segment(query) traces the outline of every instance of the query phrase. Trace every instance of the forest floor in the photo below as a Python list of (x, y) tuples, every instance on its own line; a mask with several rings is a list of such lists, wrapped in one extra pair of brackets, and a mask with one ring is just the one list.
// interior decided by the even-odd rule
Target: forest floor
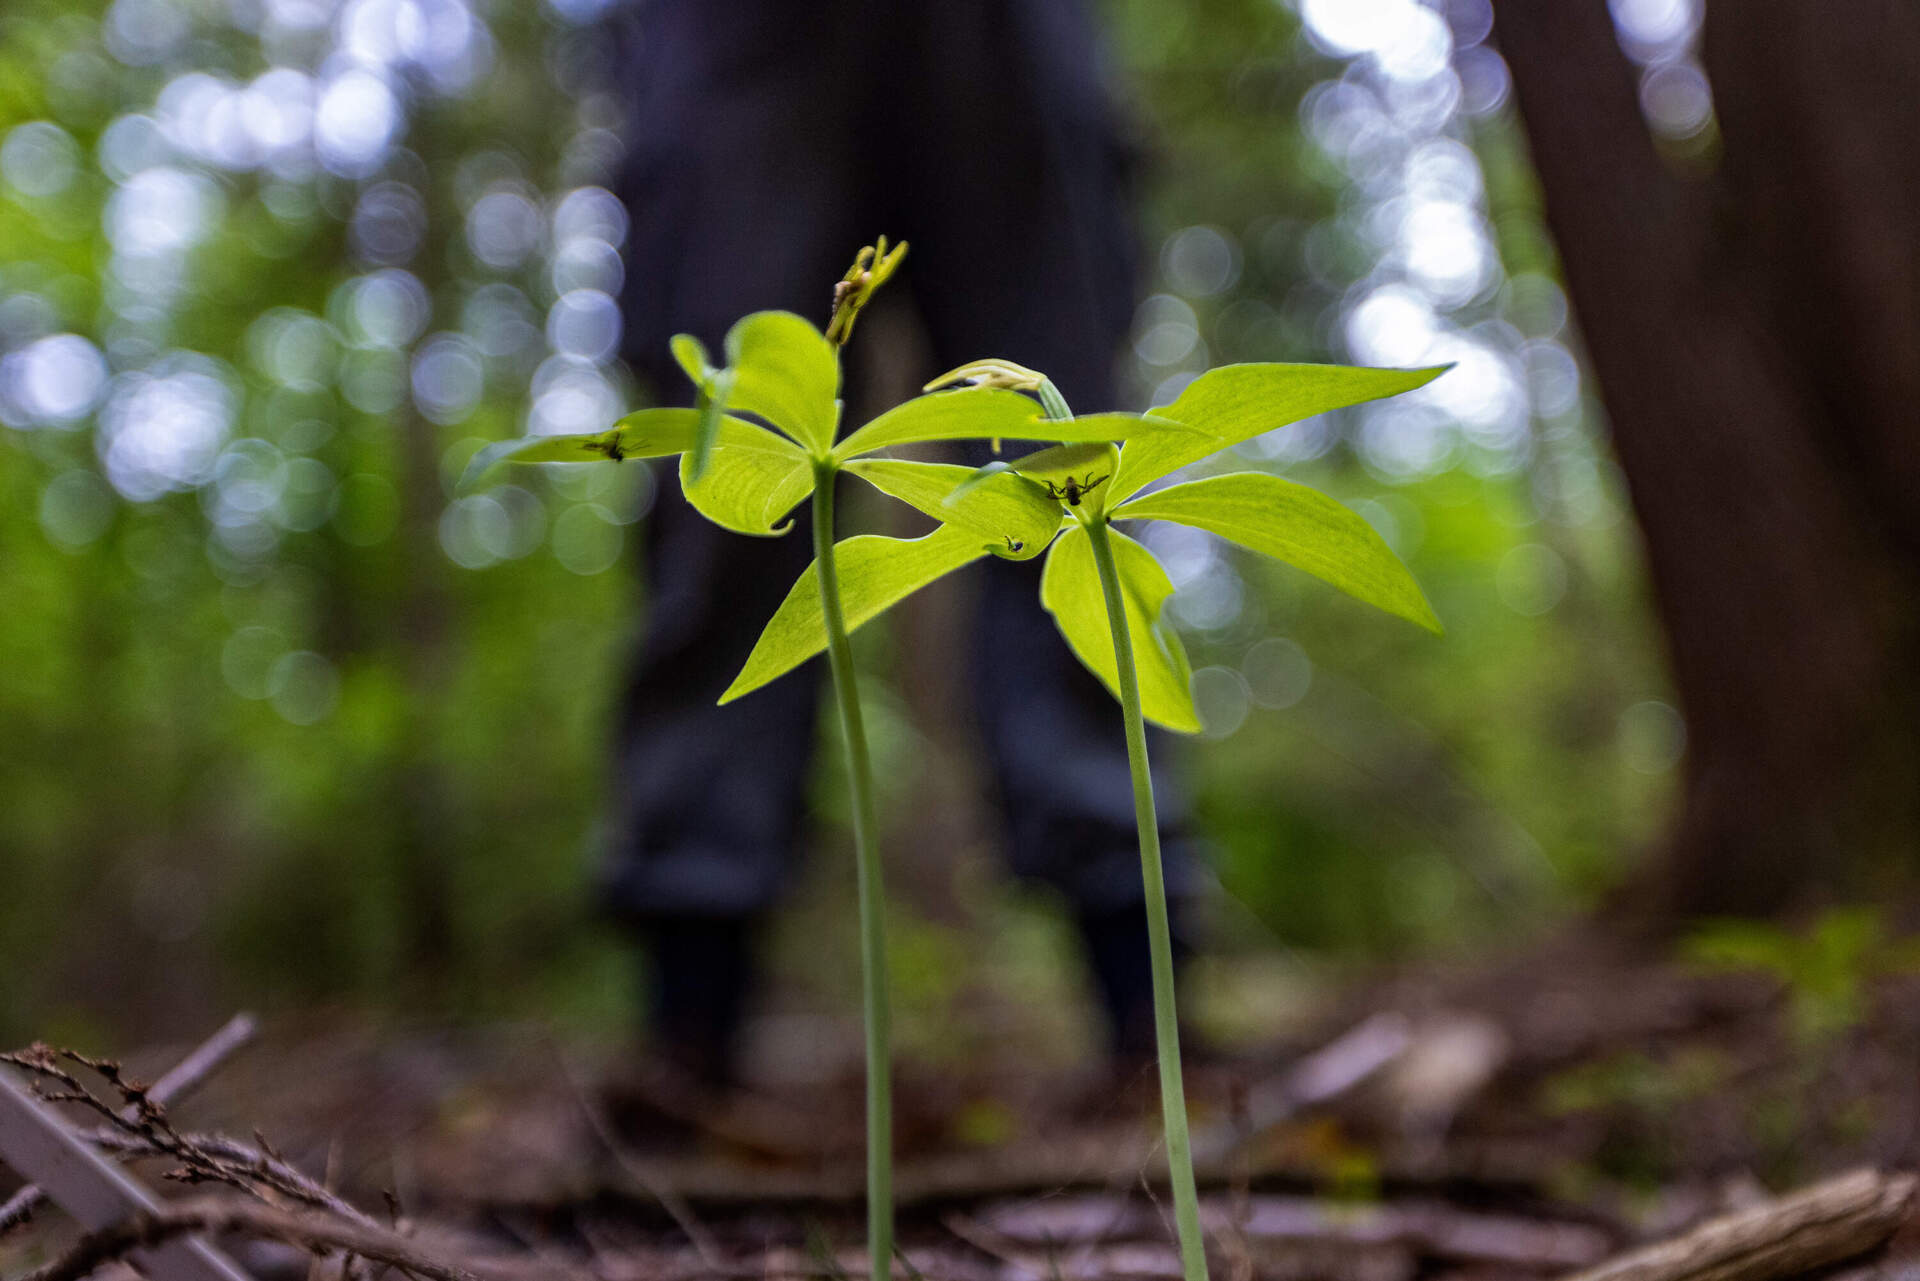
[[(1780, 1212), (1775, 1197), (1850, 1168), (1920, 1169), (1920, 980), (1905, 967), (1763, 945), (1738, 954), (1772, 973), (1649, 960), (1591, 938), (1569, 938), (1501, 965), (1385, 974), (1346, 990), (1267, 1043), (1198, 1061), (1190, 1071), (1196, 1154), (1217, 1277), (1518, 1280), (1568, 1275), (1727, 1215), (1716, 1231), (1772, 1233), (1786, 1243), (1736, 1245), (1733, 1265), (1694, 1254), (1609, 1274), (1639, 1278), (1807, 1276), (1892, 1235), (1878, 1262), (1849, 1276), (1920, 1277), (1920, 1227), (1907, 1182), (1827, 1185), (1828, 1202)], [(346, 1200), (501, 1275), (597, 1278), (862, 1275), (860, 1086), (856, 1071), (707, 1097), (662, 1071), (578, 1050), (528, 1027), (399, 1030), (351, 1018), (314, 1018), (270, 1024), (176, 1111), (180, 1129), (254, 1136)], [(898, 1075), (900, 1228), (909, 1265), (929, 1278), (1179, 1277), (1155, 1140), (1158, 1098), (1150, 1067), (1115, 1078), (1032, 1066), (1038, 1057), (1012, 1045), (961, 1072), (903, 1064)], [(0, 1271), (12, 1276), (71, 1239), (53, 1210), (0, 1241)], [(310, 1275), (304, 1253), (259, 1240), (232, 1248), (256, 1276)], [(128, 1070), (160, 1073), (182, 1050), (142, 1054)], [(1825, 1215), (1857, 1235), (1808, 1245)], [(135, 1166), (156, 1187), (164, 1163)]]

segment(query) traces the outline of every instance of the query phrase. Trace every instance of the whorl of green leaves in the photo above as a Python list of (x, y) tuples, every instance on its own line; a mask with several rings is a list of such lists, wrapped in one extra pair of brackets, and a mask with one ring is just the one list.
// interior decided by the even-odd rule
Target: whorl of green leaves
[[(1013, 391), (978, 388), (944, 395), (976, 398), (991, 434), (1064, 442), (1012, 461), (997, 461), (972, 470), (924, 464), (854, 463), (847, 469), (973, 537), (1046, 529), (1044, 546), (1022, 533), (1019, 550), (988, 548), (1022, 559), (1046, 552), (1041, 598), (1075, 655), (1117, 695), (1115, 664), (1098, 575), (1086, 536), (1075, 520), (1153, 519), (1187, 524), (1301, 569), (1355, 598), (1438, 633), (1441, 625), (1412, 575), (1375, 530), (1350, 508), (1309, 487), (1264, 473), (1237, 473), (1206, 478), (1139, 494), (1144, 487), (1225, 448), (1316, 414), (1416, 389), (1445, 371), (1253, 363), (1216, 369), (1195, 380), (1172, 404), (1143, 417), (1102, 414), (1054, 420), (1023, 417)], [(1188, 733), (1199, 729), (1184, 650), (1161, 610), (1173, 588), (1149, 549), (1117, 533), (1112, 538), (1147, 720)], [(735, 698), (819, 651), (811, 630), (777, 614), (727, 696)], [(979, 554), (959, 556), (937, 572), (925, 551), (895, 570), (882, 565), (890, 540), (879, 540), (862, 553), (873, 560), (874, 581), (860, 588), (878, 604), (861, 622)], [(935, 395), (884, 415), (841, 446), (898, 423), (945, 436), (947, 407)], [(810, 567), (780, 612), (804, 610)], [(1006, 489), (1011, 481), (1029, 482), (1026, 490)], [(947, 548), (965, 545), (957, 533)]]
[[(1049, 418), (1031, 397), (1003, 383), (927, 393), (882, 414), (837, 442), (839, 364), (833, 343), (807, 321), (789, 312), (763, 312), (744, 317), (726, 336), (727, 367), (713, 367), (702, 344), (682, 334), (672, 351), (698, 390), (696, 408), (639, 410), (602, 432), (498, 442), (479, 451), (468, 467), (462, 487), (478, 485), (503, 464), (600, 461), (680, 455), (679, 475), (688, 500), (713, 522), (746, 535), (777, 536), (823, 475), (842, 469), (941, 522), (943, 527), (918, 540), (859, 536), (842, 545), (840, 572), (849, 628), (859, 626), (945, 573), (990, 554), (1011, 560), (1047, 555), (1041, 597), (1076, 656), (1112, 689), (1116, 680), (1098, 578), (1078, 520), (1151, 519), (1184, 523), (1299, 568), (1363, 602), (1437, 632), (1441, 626), (1415, 580), (1378, 534), (1350, 508), (1311, 488), (1264, 473), (1234, 473), (1141, 492), (1179, 469), (1255, 436), (1321, 413), (1417, 389), (1443, 372), (1274, 363), (1226, 366), (1199, 376), (1173, 403), (1143, 415), (1111, 413)], [(1197, 730), (1184, 652), (1161, 612), (1172, 586), (1150, 551), (1130, 538), (1113, 539), (1140, 673), (1144, 715), (1167, 729)], [(722, 701), (738, 698), (820, 652), (823, 644), (814, 569), (810, 565), (769, 624)], [(874, 455), (897, 446), (962, 438), (1054, 442), (1025, 457), (976, 469)]]

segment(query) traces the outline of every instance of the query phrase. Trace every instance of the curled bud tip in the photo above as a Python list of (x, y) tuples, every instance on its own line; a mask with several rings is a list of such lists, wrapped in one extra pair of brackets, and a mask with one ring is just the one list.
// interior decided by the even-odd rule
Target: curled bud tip
[(922, 390), (927, 392), (960, 384), (1028, 391), (1036, 391), (1047, 381), (1045, 375), (1009, 360), (993, 359), (968, 363), (927, 382)]
[(887, 238), (882, 235), (874, 245), (862, 247), (846, 275), (833, 286), (832, 311), (825, 337), (836, 346), (844, 345), (850, 336), (858, 315), (876, 291), (896, 270), (908, 247), (904, 241), (889, 249)]

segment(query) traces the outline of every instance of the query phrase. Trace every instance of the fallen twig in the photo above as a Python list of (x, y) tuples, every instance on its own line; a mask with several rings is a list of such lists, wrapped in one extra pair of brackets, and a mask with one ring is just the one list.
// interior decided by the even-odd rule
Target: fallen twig
[[(86, 1230), (101, 1231), (159, 1208), (147, 1190), (128, 1177), (117, 1165), (87, 1147), (55, 1112), (10, 1073), (0, 1072), (0, 1160), (47, 1188), (49, 1197)], [(174, 1240), (138, 1254), (139, 1269), (155, 1281), (244, 1281), (244, 1274), (204, 1240)]]
[(659, 1176), (652, 1166), (623, 1142), (598, 1102), (590, 1096), (565, 1056), (556, 1045), (554, 1052), (562, 1075), (576, 1104), (598, 1140), (628, 1176), (659, 1204), (688, 1238), (703, 1261), (716, 1267), (720, 1266), (721, 1256), (717, 1243), (680, 1195)]
[(1910, 1173), (1887, 1174), (1865, 1168), (1844, 1174), (1750, 1209), (1714, 1218), (1681, 1236), (1646, 1246), (1569, 1277), (1565, 1281), (1772, 1281), (1853, 1259), (1883, 1244), (1906, 1218), (1914, 1201), (1916, 1178)]
[[(251, 1014), (241, 1011), (144, 1091), (153, 1103), (163, 1106), (185, 1097), (196, 1089), (236, 1051), (252, 1040), (257, 1031), (257, 1022)], [(48, 1198), (38, 1184), (28, 1183), (0, 1206), (0, 1236), (28, 1222)], [(122, 1111), (122, 1117), (130, 1122), (138, 1119), (138, 1109), (130, 1106)]]
[[(314, 1252), (344, 1251), (409, 1272), (428, 1281), (481, 1281), (490, 1274), (446, 1259), (385, 1228), (344, 1221), (335, 1215), (286, 1210), (254, 1202), (206, 1198), (176, 1202), (86, 1235), (69, 1251), (20, 1281), (78, 1281), (105, 1264), (190, 1234), (237, 1232), (279, 1240)], [(524, 1279), (534, 1275), (530, 1270), (515, 1270), (511, 1275)]]
[(243, 1144), (221, 1134), (175, 1133), (164, 1145), (140, 1134), (100, 1128), (80, 1133), (80, 1137), (91, 1145), (129, 1159), (144, 1157), (182, 1157), (187, 1151), (198, 1154), (203, 1162), (214, 1161), (218, 1170), (231, 1177), (198, 1173), (191, 1164), (183, 1182), (221, 1181), (255, 1192), (264, 1186), (287, 1200), (332, 1212), (357, 1223), (372, 1227), (376, 1220), (314, 1180), (277, 1153)]
[[(233, 1233), (279, 1241), (316, 1254), (348, 1253), (427, 1281), (824, 1281), (829, 1278), (864, 1281), (872, 1270), (838, 1261), (816, 1266), (773, 1266), (762, 1260), (738, 1262), (695, 1260), (676, 1265), (653, 1259), (602, 1259), (594, 1269), (553, 1259), (472, 1258), (381, 1227), (349, 1223), (328, 1212), (284, 1209), (257, 1202), (223, 1198), (182, 1200), (87, 1235), (65, 1254), (18, 1281), (80, 1281), (102, 1267), (140, 1250), (150, 1250), (187, 1235)], [(921, 1269), (924, 1281), (979, 1281), (978, 1275)]]
[[(1234, 1231), (1252, 1243), (1360, 1247), (1399, 1246), (1423, 1256), (1546, 1270), (1579, 1266), (1603, 1257), (1610, 1243), (1606, 1234), (1587, 1224), (1538, 1220), (1467, 1211), (1435, 1202), (1341, 1205), (1306, 1197), (1253, 1195), (1235, 1215), (1217, 1200), (1203, 1205), (1202, 1218), (1213, 1235)], [(978, 1214), (972, 1222), (1010, 1248), (1039, 1245), (1084, 1246), (1126, 1237), (1158, 1236), (1159, 1224), (1144, 1206), (1101, 1198), (1075, 1197), (993, 1207)]]
[(1402, 1057), (1413, 1042), (1413, 1027), (1406, 1015), (1390, 1011), (1372, 1015), (1321, 1048), (1299, 1059), (1284, 1072), (1249, 1089), (1243, 1113), (1230, 1122), (1211, 1126), (1196, 1133), (1193, 1140), (1196, 1162), (1214, 1165), (1229, 1158), (1254, 1135), (1285, 1122), (1307, 1108), (1323, 1105), (1356, 1087)]
[(231, 1017), (227, 1022), (149, 1087), (148, 1093), (155, 1102), (164, 1105), (179, 1101), (195, 1091), (236, 1052), (251, 1042), (258, 1032), (258, 1022), (251, 1013), (241, 1012)]

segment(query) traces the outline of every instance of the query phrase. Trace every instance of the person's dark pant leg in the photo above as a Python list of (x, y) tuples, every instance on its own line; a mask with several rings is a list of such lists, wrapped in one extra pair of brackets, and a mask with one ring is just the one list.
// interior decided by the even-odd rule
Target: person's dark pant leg
[[(637, 9), (635, 151), (620, 193), (634, 215), (626, 294), (628, 354), (665, 389), (680, 383), (663, 354), (670, 334), (687, 328), (716, 349), (727, 324), (751, 309), (776, 305), (818, 317), (851, 249), (881, 231), (914, 242), (906, 273), (941, 361), (1002, 355), (1045, 369), (1083, 409), (1111, 406), (1111, 356), (1128, 326), (1133, 301), (1132, 236), (1118, 150), (1095, 77), (1091, 35), (1075, 0), (990, 0), (960, 5), (897, 6), (850, 0), (797, 8), (781, 1), (657, 0)], [(757, 541), (715, 530), (686, 509), (669, 482), (650, 528), (648, 633), (622, 723), (617, 827), (605, 885), (611, 905), (656, 935), (655, 1026), (673, 1035), (679, 1005), (738, 1012), (745, 926), (776, 898), (795, 847), (818, 677), (798, 672), (724, 710), (711, 705), (808, 556), (803, 537)], [(1010, 862), (1017, 873), (1057, 884), (1074, 903), (1122, 1048), (1137, 1038), (1150, 998), (1129, 778), (1118, 707), (1066, 648), (1037, 602), (1037, 566), (990, 562), (980, 625), (980, 719), (1009, 820)], [(1169, 840), (1169, 884), (1176, 896), (1188, 886), (1179, 838)], [(1176, 835), (1184, 820), (1178, 799), (1162, 791), (1163, 826)], [(729, 991), (704, 986), (692, 970), (721, 976)]]
[(816, 725), (818, 682), (812, 663), (723, 708), (714, 702), (736, 673), (762, 626), (811, 559), (804, 534), (763, 540), (731, 534), (709, 524), (686, 504), (672, 479), (663, 479), (660, 502), (648, 526), (645, 560), (649, 590), (645, 635), (626, 695), (618, 736), (613, 829), (600, 885), (603, 904), (649, 941), (648, 1024), (663, 1053), (704, 1078), (726, 1076), (747, 993), (757, 923), (780, 897), (801, 839), (800, 823)]
[[(916, 9), (894, 71), (925, 94), (928, 110), (890, 122), (903, 168), (886, 194), (899, 205), (897, 226), (916, 246), (910, 277), (941, 368), (984, 357), (1005, 357), (1046, 372), (1082, 413), (1114, 408), (1114, 358), (1130, 326), (1138, 275), (1127, 163), (1099, 77), (1092, 33), (1078, 0), (1001, 0)], [(1041, 561), (1017, 562), (987, 561), (980, 600), (974, 668), (977, 714), (1005, 816), (1010, 865), (1017, 875), (1055, 885), (1073, 905), (1118, 1052), (1132, 1056), (1152, 1046), (1151, 979), (1131, 782), (1119, 704), (1071, 653), (1037, 598)], [(1176, 905), (1197, 889), (1184, 797), (1165, 775), (1169, 737), (1152, 731), (1168, 890)], [(969, 446), (969, 462), (986, 462), (986, 446)]]
[[(681, 497), (677, 480), (665, 474), (645, 532), (646, 622), (619, 723), (612, 830), (600, 881), (603, 904), (650, 942), (649, 1025), (663, 1052), (708, 1077), (725, 1076), (751, 976), (755, 927), (780, 897), (796, 859), (817, 720), (819, 664), (811, 663), (726, 708), (715, 705), (784, 596), (812, 559), (805, 508), (784, 537), (758, 539), (725, 531), (704, 520)], [(631, 219), (624, 298), (626, 356), (661, 403), (689, 404), (692, 389), (667, 352), (674, 332), (693, 332), (720, 361), (726, 328), (749, 311), (780, 307), (822, 320), (831, 289), (866, 231), (859, 212), (866, 183), (850, 122), (853, 84), (834, 72), (859, 26), (843, 6), (797, 7), (780, 0), (653, 0), (624, 12), (617, 27), (622, 91), (630, 98), (629, 159), (618, 187)]]

